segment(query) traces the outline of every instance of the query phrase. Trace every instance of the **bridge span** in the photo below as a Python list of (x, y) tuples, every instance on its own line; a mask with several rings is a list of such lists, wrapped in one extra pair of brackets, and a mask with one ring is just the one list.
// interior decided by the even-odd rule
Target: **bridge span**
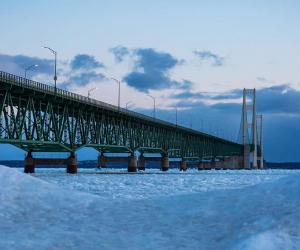
[[(243, 168), (244, 164), (244, 145), (158, 119), (112, 105), (47, 85), (4, 72), (0, 72), (0, 143), (10, 144), (28, 152), (25, 161), (25, 172), (34, 172), (35, 164), (50, 164), (56, 161), (49, 159), (34, 159), (32, 153), (37, 152), (69, 152), (70, 156), (62, 162), (67, 165), (67, 173), (77, 173), (76, 151), (84, 147), (91, 147), (99, 151), (99, 167), (105, 167), (105, 163), (109, 160), (105, 153), (128, 153), (128, 172), (134, 172), (138, 169), (144, 169), (147, 158), (143, 154), (152, 153), (161, 153), (161, 170), (166, 171), (169, 167), (169, 158), (181, 158), (180, 168), (185, 171), (188, 161), (197, 162), (199, 169), (208, 168)], [(135, 152), (139, 152), (139, 160)]]

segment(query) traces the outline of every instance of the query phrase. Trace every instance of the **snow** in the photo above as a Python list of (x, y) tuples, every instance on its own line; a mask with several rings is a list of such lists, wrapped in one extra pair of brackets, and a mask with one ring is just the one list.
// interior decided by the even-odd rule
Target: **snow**
[[(296, 172), (254, 172), (209, 172), (201, 174), (192, 173), (174, 174), (140, 174), (136, 175), (114, 174), (109, 175), (83, 174), (62, 177), (58, 172), (50, 174), (42, 173), (33, 176), (22, 174), (18, 170), (0, 166), (0, 249), (300, 249), (300, 175)], [(152, 187), (162, 190), (167, 186), (171, 186), (167, 191), (174, 190), (169, 196), (165, 193), (159, 195), (155, 192), (150, 192), (148, 185), (137, 197), (133, 195), (133, 191), (140, 188), (147, 179), (149, 183), (156, 181)], [(98, 183), (102, 189), (107, 185), (113, 185), (117, 187), (102, 195), (99, 189), (89, 190)], [(193, 189), (189, 186), (197, 185), (197, 177), (199, 187), (205, 182), (206, 188)], [(121, 191), (119, 196), (107, 195), (113, 191)], [(229, 183), (230, 188), (226, 187), (226, 181), (236, 179), (236, 182)], [(127, 186), (130, 191), (129, 197), (123, 194)], [(126, 187), (118, 188), (123, 182), (128, 182)], [(77, 187), (70, 184), (75, 182), (80, 183)], [(92, 180), (85, 187), (84, 182)], [(174, 179), (162, 185), (168, 179)], [(110, 181), (105, 178), (116, 178)], [(213, 184), (216, 188), (208, 188)], [(145, 192), (145, 198), (140, 196)], [(147, 189), (151, 194), (147, 195)]]
[(39, 178), (58, 185), (68, 189), (86, 192), (95, 194), (102, 198), (117, 199), (142, 199), (153, 198), (163, 196), (171, 196), (181, 194), (188, 194), (221, 189), (234, 189), (257, 184), (262, 182), (271, 181), (282, 177), (288, 174), (295, 173), (293, 170), (267, 170), (263, 171), (259, 170), (254, 171), (226, 170), (221, 170), (199, 171), (196, 169), (190, 169), (186, 172), (181, 172), (176, 169), (171, 169), (167, 172), (162, 172), (156, 169), (148, 169), (144, 172), (137, 174), (127, 174), (127, 169), (104, 169), (100, 170), (88, 169), (79, 169), (79, 174), (74, 176), (66, 176), (64, 167), (61, 169), (38, 169), (35, 175)]

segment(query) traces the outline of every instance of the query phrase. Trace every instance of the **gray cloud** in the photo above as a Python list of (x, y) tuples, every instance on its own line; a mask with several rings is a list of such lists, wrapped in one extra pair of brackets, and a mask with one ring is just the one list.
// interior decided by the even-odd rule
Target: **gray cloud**
[(96, 60), (94, 56), (92, 56), (84, 54), (79, 54), (75, 56), (71, 62), (70, 65), (73, 70), (83, 69), (84, 70), (92, 70), (105, 67), (104, 66), (104, 64)]
[(185, 88), (189, 88), (192, 84), (191, 82), (184, 80), (180, 82), (170, 79), (168, 72), (172, 69), (177, 65), (181, 63), (181, 61), (173, 57), (171, 54), (163, 52), (159, 52), (151, 48), (147, 48), (145, 49), (138, 49), (134, 50), (134, 54), (138, 57), (135, 63), (135, 68), (133, 72), (129, 73), (123, 80), (130, 86), (135, 88), (140, 91), (147, 92), (152, 89), (156, 90), (168, 88), (172, 87)]
[(289, 85), (285, 84), (283, 85), (275, 86), (267, 88), (262, 89), (257, 91), (258, 109), (262, 112), (276, 113), (295, 114), (300, 114), (300, 92), (292, 88)]
[(210, 99), (215, 100), (222, 100), (237, 99), (242, 98), (243, 92), (243, 90), (241, 89), (236, 89), (232, 90), (228, 92), (223, 93), (215, 95), (210, 97)]
[[(284, 84), (256, 90), (257, 92), (257, 108), (259, 112), (277, 114), (294, 114), (300, 115), (300, 91), (292, 88), (287, 84)], [(208, 93), (198, 92), (185, 91), (181, 93), (169, 96), (172, 98), (177, 98), (182, 100), (181, 103), (189, 106), (188, 103), (191, 103), (192, 106), (197, 106), (197, 99), (206, 100), (215, 100), (220, 101), (220, 103), (212, 106), (212, 107), (226, 111), (227, 106), (231, 108), (240, 104), (230, 103), (222, 103), (222, 100), (238, 99), (242, 98), (243, 90), (241, 89), (235, 89), (231, 91), (226, 93), (216, 95), (212, 95)], [(185, 101), (189, 98), (189, 102)]]
[(238, 89), (233, 90), (228, 92), (222, 93), (217, 93), (219, 94), (214, 93), (204, 92), (194, 92), (189, 89), (186, 90), (180, 93), (170, 95), (169, 97), (171, 98), (182, 99), (194, 99), (217, 100), (221, 101), (223, 100), (238, 99), (242, 97), (242, 90)]
[(89, 84), (89, 83), (97, 81), (101, 81), (105, 79), (106, 78), (103, 74), (94, 72), (93, 71), (91, 72), (86, 72), (72, 76), (66, 81), (62, 83), (59, 85), (61, 88), (68, 89), (70, 85), (85, 86)]
[(272, 80), (267, 79), (264, 77), (257, 77), (256, 80), (262, 83), (274, 84), (275, 82)]
[(46, 74), (53, 74), (54, 69), (54, 64), (53, 60), (39, 58), (37, 57), (32, 57), (21, 55), (17, 55), (15, 56), (0, 54), (0, 70), (1, 70), (14, 74), (18, 75), (23, 76), (25, 68), (29, 67), (29, 66), (37, 64), (39, 66), (27, 73), (30, 73), (30, 75), (36, 75), (41, 73)]
[(188, 99), (192, 98), (196, 99), (199, 98), (203, 99), (208, 97), (205, 94), (198, 92), (185, 91), (180, 93), (170, 95), (169, 97), (171, 98), (182, 99)]
[(197, 50), (193, 52), (201, 61), (207, 61), (211, 62), (211, 65), (214, 66), (223, 66), (225, 61), (225, 58), (218, 55), (209, 51), (197, 51)]
[(127, 48), (123, 46), (119, 45), (119, 46), (114, 47), (108, 50), (110, 51), (110, 52), (114, 54), (115, 58), (116, 61), (118, 62), (122, 62), (124, 59), (124, 57), (130, 54), (130, 50)]

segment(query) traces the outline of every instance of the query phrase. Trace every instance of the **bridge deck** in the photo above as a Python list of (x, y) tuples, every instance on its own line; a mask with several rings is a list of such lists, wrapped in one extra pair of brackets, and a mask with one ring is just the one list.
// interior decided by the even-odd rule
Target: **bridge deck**
[[(58, 88), (56, 89), (52, 86), (20, 77), (15, 75), (0, 71), (0, 83), (5, 83), (10, 85), (10, 87), (19, 87), (31, 90), (40, 92), (44, 94), (50, 95), (56, 98), (60, 98), (77, 102), (81, 104), (92, 106), (105, 110), (118, 113), (135, 119), (139, 119), (148, 122), (154, 123), (161, 126), (166, 126), (172, 129), (181, 130), (190, 133), (194, 134), (208, 137), (213, 138), (216, 140), (237, 144), (237, 143), (215, 136), (202, 132), (178, 125), (159, 119), (151, 117), (126, 109), (97, 100), (90, 98), (77, 94)], [(4, 86), (0, 86), (2, 88)]]

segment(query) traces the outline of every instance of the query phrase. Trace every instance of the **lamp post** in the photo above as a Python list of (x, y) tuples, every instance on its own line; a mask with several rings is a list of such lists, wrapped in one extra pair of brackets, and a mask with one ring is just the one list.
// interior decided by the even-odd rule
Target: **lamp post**
[(128, 101), (125, 106), (126, 106), (126, 111), (128, 109), (128, 105), (133, 102), (129, 101)]
[(54, 78), (55, 92), (56, 94), (57, 84), (56, 86), (57, 78), (57, 52), (51, 48), (50, 47), (46, 47), (44, 46), (43, 48), (47, 49), (53, 54), (54, 54), (55, 59), (54, 70)]
[(203, 132), (204, 130), (204, 128), (203, 119), (200, 119), (200, 131)]
[(27, 76), (27, 71), (28, 71), (34, 68), (34, 67), (38, 67), (38, 65), (36, 64), (32, 65), (31, 65), (24, 69), (24, 76), (25, 80)]
[(153, 104), (153, 118), (155, 118), (156, 108), (156, 101), (154, 96), (153, 98), (153, 96), (148, 94), (147, 97), (148, 95), (151, 99), (152, 98), (154, 106)]
[(95, 87), (88, 90), (88, 98), (90, 98), (91, 92), (97, 90), (99, 88)]
[(120, 87), (121, 81), (113, 77), (110, 78), (115, 81), (117, 84), (118, 82), (118, 109), (120, 109)]
[(176, 127), (178, 124), (178, 110), (176, 105), (175, 109), (176, 113)]

